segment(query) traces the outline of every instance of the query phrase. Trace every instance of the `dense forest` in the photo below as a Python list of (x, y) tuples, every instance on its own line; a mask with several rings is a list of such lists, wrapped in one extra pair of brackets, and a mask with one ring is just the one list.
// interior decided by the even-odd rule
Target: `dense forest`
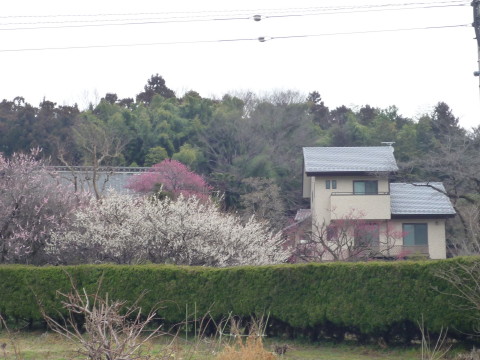
[(0, 102), (0, 152), (8, 157), (17, 152), (26, 152), (32, 148), (41, 147), (43, 156), (53, 165), (151, 166), (167, 158), (178, 160), (204, 176), (211, 187), (223, 195), (223, 205), (226, 210), (260, 213), (279, 229), (303, 206), (301, 194), (302, 146), (379, 146), (383, 142), (394, 142), (395, 154), (402, 170), (394, 176), (396, 181), (442, 180), (459, 215), (450, 225), (449, 236), (450, 243), (464, 252), (478, 252), (480, 240), (480, 160), (478, 154), (480, 143), (480, 127), (469, 130), (463, 129), (447, 104), (439, 102), (431, 112), (414, 119), (401, 116), (395, 106), (383, 109), (366, 105), (356, 108), (342, 106), (332, 109), (323, 102), (320, 94), (314, 91), (307, 95), (291, 91), (277, 92), (262, 96), (247, 92), (239, 94), (226, 94), (220, 99), (204, 98), (192, 90), (179, 97), (167, 87), (163, 78), (157, 74), (150, 78), (144, 88), (135, 98), (120, 99), (115, 93), (108, 93), (99, 102), (82, 111), (76, 106), (60, 106), (45, 99), (36, 108), (21, 97)]

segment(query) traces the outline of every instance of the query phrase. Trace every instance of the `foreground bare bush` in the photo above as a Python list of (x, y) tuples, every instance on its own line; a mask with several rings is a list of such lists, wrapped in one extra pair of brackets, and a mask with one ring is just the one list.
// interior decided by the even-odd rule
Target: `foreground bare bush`
[[(130, 307), (125, 301), (110, 300), (108, 294), (103, 297), (99, 295), (100, 285), (94, 295), (88, 295), (84, 288), (80, 292), (75, 286), (70, 293), (58, 293), (63, 297), (62, 306), (68, 313), (59, 321), (50, 316), (42, 309), (43, 315), (49, 326), (53, 331), (68, 339), (78, 345), (80, 354), (91, 360), (128, 360), (149, 358), (141, 353), (141, 347), (154, 338), (164, 334), (159, 327), (150, 330), (146, 329), (156, 317), (156, 311), (152, 310), (146, 315), (142, 315), (142, 310), (138, 303), (141, 297)], [(169, 353), (156, 357), (160, 359), (167, 359), (172, 354)]]
[(428, 330), (424, 326), (423, 316), (421, 322), (417, 322), (421, 333), (421, 360), (440, 360), (445, 359), (445, 357), (451, 349), (451, 344), (447, 344), (447, 337), (448, 329), (444, 330), (442, 327), (435, 342), (431, 340)]
[(4, 359), (7, 359), (7, 347), (13, 355), (11, 357), (16, 360), (20, 360), (23, 359), (22, 355), (13, 335), (10, 331), (4, 318), (0, 315), (0, 330), (6, 334), (7, 341), (0, 341), (0, 348)]

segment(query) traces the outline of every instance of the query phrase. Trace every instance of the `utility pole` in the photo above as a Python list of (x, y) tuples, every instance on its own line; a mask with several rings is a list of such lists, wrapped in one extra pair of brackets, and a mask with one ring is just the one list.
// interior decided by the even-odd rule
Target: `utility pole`
[(479, 70), (474, 72), (474, 75), (479, 77), (479, 91), (480, 89), (480, 0), (473, 0), (471, 4), (473, 8), (473, 16), (474, 20), (473, 24), (472, 24), (475, 30), (476, 38), (477, 42), (478, 60)]

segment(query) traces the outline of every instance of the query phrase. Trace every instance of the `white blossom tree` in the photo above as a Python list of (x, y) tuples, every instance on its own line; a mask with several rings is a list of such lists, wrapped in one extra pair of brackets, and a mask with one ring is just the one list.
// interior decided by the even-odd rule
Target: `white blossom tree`
[(183, 265), (213, 266), (258, 265), (284, 262), (289, 256), (281, 246), (282, 239), (280, 233), (275, 234), (270, 232), (267, 224), (257, 221), (252, 217), (245, 224), (235, 215), (222, 213), (216, 204), (194, 197), (186, 198), (181, 195), (174, 200), (168, 198), (162, 199), (122, 195), (112, 192), (100, 201), (92, 201), (90, 205), (78, 211), (71, 230), (54, 232), (48, 249), (49, 253), (56, 256), (60, 262), (75, 263), (114, 262), (120, 264), (130, 264), (148, 261), (156, 263), (171, 263)]
[(14, 154), (9, 160), (0, 153), (0, 263), (30, 263), (39, 264), (45, 262), (43, 250), (52, 230), (58, 230), (66, 228), (75, 208), (82, 202), (83, 195), (72, 191), (56, 182), (53, 176), (46, 171), (41, 161), (36, 160), (40, 153), (40, 149), (33, 149), (30, 154)]

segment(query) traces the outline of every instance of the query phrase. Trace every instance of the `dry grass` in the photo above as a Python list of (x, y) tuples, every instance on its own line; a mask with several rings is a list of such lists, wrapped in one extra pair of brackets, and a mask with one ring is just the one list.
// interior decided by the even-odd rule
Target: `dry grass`
[(261, 336), (249, 335), (244, 342), (241, 337), (237, 337), (236, 343), (232, 345), (226, 345), (223, 351), (214, 358), (217, 360), (274, 360), (277, 358), (275, 354), (266, 350), (265, 350)]
[(460, 354), (455, 357), (455, 360), (480, 360), (480, 349), (473, 348), (469, 353)]
[[(263, 348), (260, 348), (258, 343), (252, 342), (247, 345), (247, 339), (243, 338), (244, 344), (239, 346), (237, 338), (230, 345), (235, 351), (229, 350), (223, 342), (223, 346), (213, 339), (202, 339), (188, 342), (180, 338), (173, 342), (169, 339), (160, 338), (151, 341), (145, 345), (141, 352), (149, 355), (152, 360), (158, 360), (167, 352), (172, 353), (171, 360), (187, 360), (264, 359), (261, 357), (248, 358), (238, 354), (238, 350), (245, 348), (250, 354), (267, 352), (265, 353), (273, 354), (267, 350), (274, 350), (274, 344), (288, 344), (289, 348), (285, 355), (272, 358), (279, 360), (379, 360), (421, 360), (421, 351), (419, 347), (411, 348), (391, 348), (385, 349), (369, 346), (360, 346), (352, 344), (337, 344), (322, 342), (314, 344), (306, 344), (295, 342), (281, 342), (270, 339), (263, 341)], [(4, 331), (0, 331), (0, 360), (70, 360), (83, 359), (77, 351), (77, 345), (67, 341), (63, 338), (51, 332), (44, 333), (38, 332), (12, 332), (11, 336)], [(474, 351), (457, 356), (459, 360), (480, 360), (479, 351)], [(11, 343), (13, 339), (18, 350), (18, 355), (16, 355)], [(4, 353), (1, 347), (3, 343), (7, 344)], [(223, 355), (230, 356), (222, 358)]]
[(252, 319), (249, 328), (247, 336), (242, 336), (245, 330), (240, 328), (240, 324), (232, 318), (230, 332), (234, 337), (235, 340), (233, 344), (226, 344), (223, 349), (215, 358), (215, 360), (274, 360), (278, 357), (271, 352), (266, 350), (263, 343), (263, 338), (265, 335), (265, 322), (262, 316), (260, 319)]
[(75, 346), (68, 342), (62, 337), (56, 334), (50, 333), (13, 332), (8, 333), (4, 331), (0, 333), (0, 346), (5, 344), (4, 350), (0, 353), (2, 359), (9, 360), (46, 360), (69, 359), (80, 358)]

